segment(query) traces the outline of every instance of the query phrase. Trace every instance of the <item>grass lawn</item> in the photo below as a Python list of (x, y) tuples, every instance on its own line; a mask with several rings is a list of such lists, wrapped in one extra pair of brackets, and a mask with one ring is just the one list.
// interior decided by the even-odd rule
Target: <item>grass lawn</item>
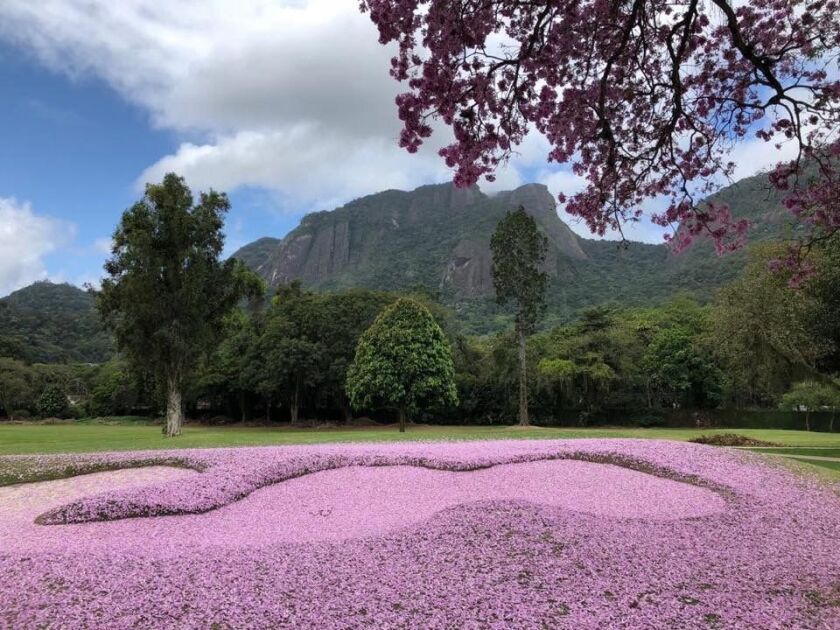
[(795, 471), (799, 471), (816, 474), (817, 476), (830, 483), (840, 483), (840, 461), (832, 461), (801, 459), (779, 457), (773, 459), (783, 460), (784, 464)]
[(753, 448), (749, 449), (759, 452), (764, 452), (788, 455), (825, 457), (840, 458), (840, 448), (832, 448), (827, 445), (823, 447), (808, 448), (799, 447), (777, 448)]
[(753, 438), (795, 447), (825, 447), (840, 450), (840, 433), (832, 434), (800, 431), (753, 429), (729, 429), (707, 430), (652, 428), (539, 428), (411, 425), (405, 434), (399, 434), (395, 426), (313, 429), (281, 427), (219, 427), (187, 426), (182, 436), (169, 439), (163, 437), (159, 426), (131, 424), (104, 424), (81, 423), (53, 425), (25, 424), (0, 424), (0, 455), (14, 454), (57, 453), (236, 446), (308, 444), (338, 442), (369, 442), (419, 440), (532, 439), (583, 438), (637, 438), (664, 439), (684, 441), (703, 434), (734, 432)]

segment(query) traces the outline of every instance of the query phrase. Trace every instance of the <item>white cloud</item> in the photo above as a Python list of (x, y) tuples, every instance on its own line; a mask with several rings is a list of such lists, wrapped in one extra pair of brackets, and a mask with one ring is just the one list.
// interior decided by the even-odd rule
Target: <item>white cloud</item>
[(20, 203), (12, 198), (0, 198), (0, 295), (4, 295), (12, 291), (27, 285), (34, 281), (46, 279), (47, 275), (43, 257), (71, 241), (75, 232), (74, 226), (50, 217), (36, 215), (28, 203)]
[(423, 183), (446, 180), (449, 174), (437, 158), (427, 152), (410, 156), (388, 139), (375, 137), (361, 138), (313, 125), (301, 125), (290, 129), (271, 132), (244, 131), (233, 135), (220, 137), (213, 144), (183, 144), (175, 154), (165, 157), (144, 172), (137, 182), (159, 181), (166, 172), (174, 171), (183, 175), (192, 187), (202, 189), (210, 187), (226, 191), (242, 185), (274, 188), (280, 191), (292, 208), (321, 209), (330, 208), (352, 198), (389, 188), (410, 188)]
[(750, 138), (739, 143), (732, 150), (729, 156), (729, 160), (733, 161), (736, 165), (732, 178), (735, 181), (772, 168), (780, 162), (794, 159), (798, 150), (796, 143), (790, 141), (784, 142), (778, 150), (773, 142), (768, 142), (758, 138)]
[(163, 157), (138, 177), (138, 186), (171, 169), (183, 174), (194, 186), (231, 190), (239, 186), (257, 185), (278, 191), (291, 202), (312, 206), (392, 187), (410, 187), (449, 177), (434, 145), (411, 157), (396, 145), (400, 127), (393, 99), (402, 88), (388, 74), (393, 49), (380, 46), (376, 29), (354, 1), (318, 0), (291, 3), (274, 0), (195, 0), (168, 4), (146, 0), (44, 0), (35, 5), (28, 0), (7, 0), (0, 4), (0, 36), (29, 50), (45, 64), (68, 75), (91, 74), (101, 77), (124, 97), (150, 111), (153, 123), (191, 138), (170, 155)]
[[(292, 212), (333, 207), (358, 196), (391, 187), (405, 188), (448, 179), (450, 174), (435, 150), (452, 136), (438, 123), (434, 141), (412, 156), (396, 146), (400, 127), (393, 99), (404, 88), (388, 75), (393, 48), (379, 45), (378, 34), (368, 17), (359, 12), (356, 0), (182, 0), (176, 3), (153, 0), (4, 0), (0, 4), (0, 38), (24, 48), (50, 67), (69, 76), (94, 75), (106, 81), (123, 97), (148, 111), (154, 125), (174, 131), (185, 139), (173, 153), (162, 157), (137, 176), (137, 188), (171, 170), (184, 175), (193, 187), (231, 191), (241, 186), (258, 186), (274, 192), (278, 206)], [(534, 130), (493, 183), (479, 182), (487, 192), (513, 188), (530, 180), (544, 181), (553, 192), (574, 192), (582, 182), (566, 170), (546, 165), (549, 142)], [(739, 178), (754, 173), (773, 160), (773, 145), (749, 140), (735, 149)], [(648, 223), (629, 225), (627, 232), (635, 237), (658, 241), (662, 231)], [(571, 227), (587, 235), (586, 227), (578, 222)]]
[(101, 254), (110, 255), (113, 244), (113, 241), (111, 237), (102, 237), (96, 239), (93, 244), (93, 250), (96, 252)]

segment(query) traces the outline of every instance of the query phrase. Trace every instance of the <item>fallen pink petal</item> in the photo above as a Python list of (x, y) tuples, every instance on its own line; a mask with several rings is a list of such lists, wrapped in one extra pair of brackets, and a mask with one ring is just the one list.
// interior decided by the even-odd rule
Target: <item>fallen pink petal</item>
[(260, 627), (379, 628), (563, 628), (828, 628), (840, 625), (840, 500), (830, 488), (748, 453), (662, 440), (581, 440), (274, 447), (107, 454), (4, 457), (0, 466), (48, 472), (72, 465), (91, 474), (0, 488), (0, 626), (12, 628), (237, 628)]

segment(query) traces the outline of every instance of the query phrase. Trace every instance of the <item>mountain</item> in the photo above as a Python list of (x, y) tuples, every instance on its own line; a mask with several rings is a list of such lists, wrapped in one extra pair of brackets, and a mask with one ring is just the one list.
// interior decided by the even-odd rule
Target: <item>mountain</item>
[(29, 286), (14, 292), (0, 300), (0, 356), (10, 356), (31, 362), (53, 363), (58, 362), (73, 362), (96, 363), (107, 360), (114, 352), (113, 343), (109, 334), (102, 329), (94, 305), (94, 299), (89, 293), (69, 284), (58, 284), (47, 282), (37, 282)]
[[(437, 291), (448, 304), (479, 319), (499, 315), (489, 301), (493, 294), (489, 241), (495, 226), (504, 213), (522, 205), (550, 239), (546, 266), (551, 280), (548, 299), (552, 319), (565, 320), (581, 308), (610, 301), (634, 306), (658, 302), (682, 290), (706, 301), (716, 289), (735, 277), (744, 264), (744, 251), (718, 258), (709, 242), (700, 242), (678, 255), (672, 255), (665, 245), (630, 243), (625, 246), (614, 242), (579, 237), (558, 217), (554, 198), (543, 184), (531, 184), (490, 196), (475, 186), (464, 190), (446, 184), (423, 186), (412, 191), (388, 190), (358, 199), (334, 210), (312, 213), (282, 239), (262, 238), (233, 253), (273, 285), (297, 279), (313, 289), (332, 290), (353, 287), (394, 290), (424, 287)], [(755, 220), (752, 241), (776, 238), (788, 231), (787, 216), (776, 193), (768, 190), (766, 175), (758, 175), (733, 184), (708, 199), (731, 204), (734, 214)]]
[(329, 289), (363, 286), (380, 289), (405, 289), (420, 285), (451, 293), (461, 298), (486, 296), (492, 293), (490, 270), (489, 240), (497, 222), (506, 212), (521, 205), (536, 219), (550, 240), (548, 264), (555, 271), (563, 261), (587, 258), (578, 238), (557, 216), (552, 196), (543, 185), (532, 184), (490, 197), (476, 187), (462, 189), (447, 184), (421, 187), (411, 192), (391, 190), (361, 198), (333, 211), (309, 214), (282, 240), (261, 239), (243, 248), (234, 254), (265, 278), (273, 286), (296, 279), (311, 287)]
[(280, 243), (281, 239), (270, 237), (263, 237), (242, 247), (235, 252), (233, 256), (245, 263), (250, 269), (256, 269), (267, 260)]

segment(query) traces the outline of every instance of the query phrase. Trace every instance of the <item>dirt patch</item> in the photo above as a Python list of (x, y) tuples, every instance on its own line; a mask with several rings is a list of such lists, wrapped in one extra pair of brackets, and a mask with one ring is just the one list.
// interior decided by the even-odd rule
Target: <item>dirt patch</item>
[(717, 446), (738, 447), (775, 447), (782, 446), (781, 444), (750, 438), (739, 434), (731, 433), (723, 433), (725, 434), (703, 435), (688, 441), (695, 443)]

